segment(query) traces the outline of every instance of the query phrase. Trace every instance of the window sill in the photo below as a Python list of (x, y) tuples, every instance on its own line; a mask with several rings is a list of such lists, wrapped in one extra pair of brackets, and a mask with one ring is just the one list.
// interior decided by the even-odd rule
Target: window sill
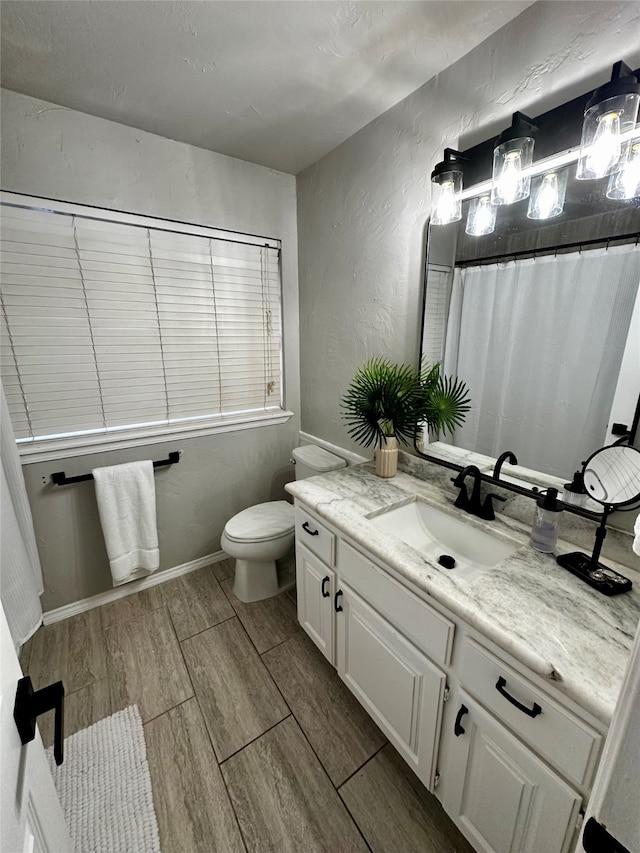
[(199, 421), (187, 424), (165, 425), (154, 428), (135, 429), (98, 435), (77, 436), (69, 438), (38, 442), (31, 442), (17, 445), (22, 465), (46, 461), (80, 456), (174, 441), (184, 438), (188, 439), (199, 437), (281, 424), (287, 422), (293, 415), (293, 411), (279, 410), (270, 413), (265, 412), (252, 416), (237, 416), (233, 418), (220, 418), (215, 420)]

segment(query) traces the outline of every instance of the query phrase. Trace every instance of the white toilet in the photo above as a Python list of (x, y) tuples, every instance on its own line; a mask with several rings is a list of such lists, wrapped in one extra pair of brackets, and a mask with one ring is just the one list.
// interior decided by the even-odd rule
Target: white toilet
[[(295, 582), (294, 523), (294, 507), (286, 501), (272, 501), (253, 506), (233, 516), (226, 524), (221, 539), (221, 545), (225, 552), (236, 559), (234, 593), (240, 601), (251, 602), (271, 597), (293, 586)], [(345, 467), (346, 461), (315, 445), (307, 445), (293, 449), (292, 453), (297, 480)]]

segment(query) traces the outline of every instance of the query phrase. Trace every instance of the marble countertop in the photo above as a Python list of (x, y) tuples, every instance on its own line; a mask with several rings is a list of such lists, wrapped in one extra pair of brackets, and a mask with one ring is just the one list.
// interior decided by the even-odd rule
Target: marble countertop
[[(640, 616), (640, 574), (606, 559), (606, 563), (634, 581), (633, 591), (613, 597), (604, 596), (557, 565), (554, 555), (541, 554), (528, 546), (530, 527), (498, 513), (495, 521), (484, 522), (454, 508), (451, 497), (441, 485), (443, 468), (421, 462), (420, 479), (403, 470), (389, 480), (376, 477), (372, 462), (287, 484), (287, 491), (426, 594), (432, 597), (542, 677), (601, 721), (609, 724), (618, 696)], [(494, 531), (517, 541), (520, 546), (514, 554), (496, 566), (472, 577), (461, 577), (429, 561), (416, 550), (373, 524), (367, 516), (404, 501), (416, 494), (441, 509), (457, 515), (470, 524)], [(581, 549), (561, 539), (555, 552), (559, 554)]]

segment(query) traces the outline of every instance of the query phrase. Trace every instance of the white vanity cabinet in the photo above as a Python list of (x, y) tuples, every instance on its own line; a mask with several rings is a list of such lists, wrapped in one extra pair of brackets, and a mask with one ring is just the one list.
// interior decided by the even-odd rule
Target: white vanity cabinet
[(335, 535), (325, 526), (303, 508), (296, 506), (295, 515), (296, 578), (298, 619), (303, 628), (329, 661), (335, 665), (335, 639), (334, 606), (336, 589), (334, 565), (335, 555)]
[(434, 600), (408, 586), (397, 574), (350, 543), (345, 536), (297, 503), (296, 508), (296, 540), (299, 623), (334, 666), (345, 683), (429, 790), (435, 792), (446, 811), (479, 853), (569, 853), (575, 843), (577, 827), (602, 748), (603, 732), (585, 721), (590, 718), (547, 683)]
[[(298, 615), (300, 624), (329, 661), (335, 665), (341, 678), (403, 756), (427, 788), (433, 790), (446, 680), (445, 672), (435, 664), (448, 660), (452, 643), (453, 625), (355, 549), (341, 540), (314, 515), (298, 505), (296, 509), (296, 568)], [(410, 624), (408, 633), (401, 629), (404, 615)], [(419, 634), (418, 648), (413, 634)]]
[(446, 681), (446, 675), (438, 668), (397, 630), (345, 584), (340, 581), (338, 611), (336, 615), (337, 650), (336, 658), (338, 674), (409, 764), (428, 789), (433, 790), (435, 767)]
[(516, 671), (473, 639), (466, 637), (461, 644), (458, 668), (461, 687), (476, 698), (488, 711), (579, 790), (587, 788), (592, 778), (602, 742), (600, 734), (534, 685), (523, 673)]
[(442, 772), (446, 779), (444, 808), (479, 853), (566, 853), (570, 850), (583, 798), (541, 760), (464, 692), (459, 691), (455, 743), (449, 752), (449, 762)]
[(536, 686), (521, 671), (516, 671), (472, 638), (463, 637), (456, 658), (459, 690), (443, 740), (442, 801), (446, 811), (480, 853), (541, 853), (563, 853), (572, 849), (583, 800), (578, 789), (587, 790), (593, 774), (602, 743), (601, 735)]
[(298, 619), (300, 624), (331, 664), (335, 664), (335, 637), (334, 614), (335, 572), (309, 551), (304, 545), (296, 544), (296, 576)]

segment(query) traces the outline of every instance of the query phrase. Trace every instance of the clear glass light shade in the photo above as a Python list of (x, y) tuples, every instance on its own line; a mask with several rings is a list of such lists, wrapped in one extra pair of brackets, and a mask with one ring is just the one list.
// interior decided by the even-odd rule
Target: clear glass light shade
[(586, 110), (584, 118), (580, 155), (576, 177), (580, 179), (597, 179), (617, 172), (626, 136), (633, 132), (637, 120), (640, 101), (640, 94), (623, 94), (603, 100)]
[(531, 184), (531, 192), (527, 214), (527, 218), (541, 220), (548, 219), (558, 216), (563, 212), (568, 176), (568, 169), (553, 171), (533, 178)]
[(461, 197), (463, 181), (462, 171), (452, 170), (432, 177), (433, 187), (433, 208), (431, 223), (435, 225), (445, 225), (460, 220), (462, 215), (462, 202)]
[(533, 137), (521, 137), (516, 139), (509, 140), (499, 145), (494, 149), (493, 166), (493, 180), (491, 200), (494, 205), (511, 204), (529, 197), (530, 189), (530, 177), (527, 173), (531, 166), (533, 157), (534, 141)]
[(606, 194), (608, 198), (616, 200), (625, 200), (640, 197), (640, 139), (626, 145), (622, 157), (623, 165), (617, 172), (611, 175)]
[(483, 236), (492, 233), (495, 228), (497, 208), (491, 202), (491, 197), (488, 195), (479, 196), (472, 199), (470, 205), (465, 229), (466, 233), (472, 236)]

